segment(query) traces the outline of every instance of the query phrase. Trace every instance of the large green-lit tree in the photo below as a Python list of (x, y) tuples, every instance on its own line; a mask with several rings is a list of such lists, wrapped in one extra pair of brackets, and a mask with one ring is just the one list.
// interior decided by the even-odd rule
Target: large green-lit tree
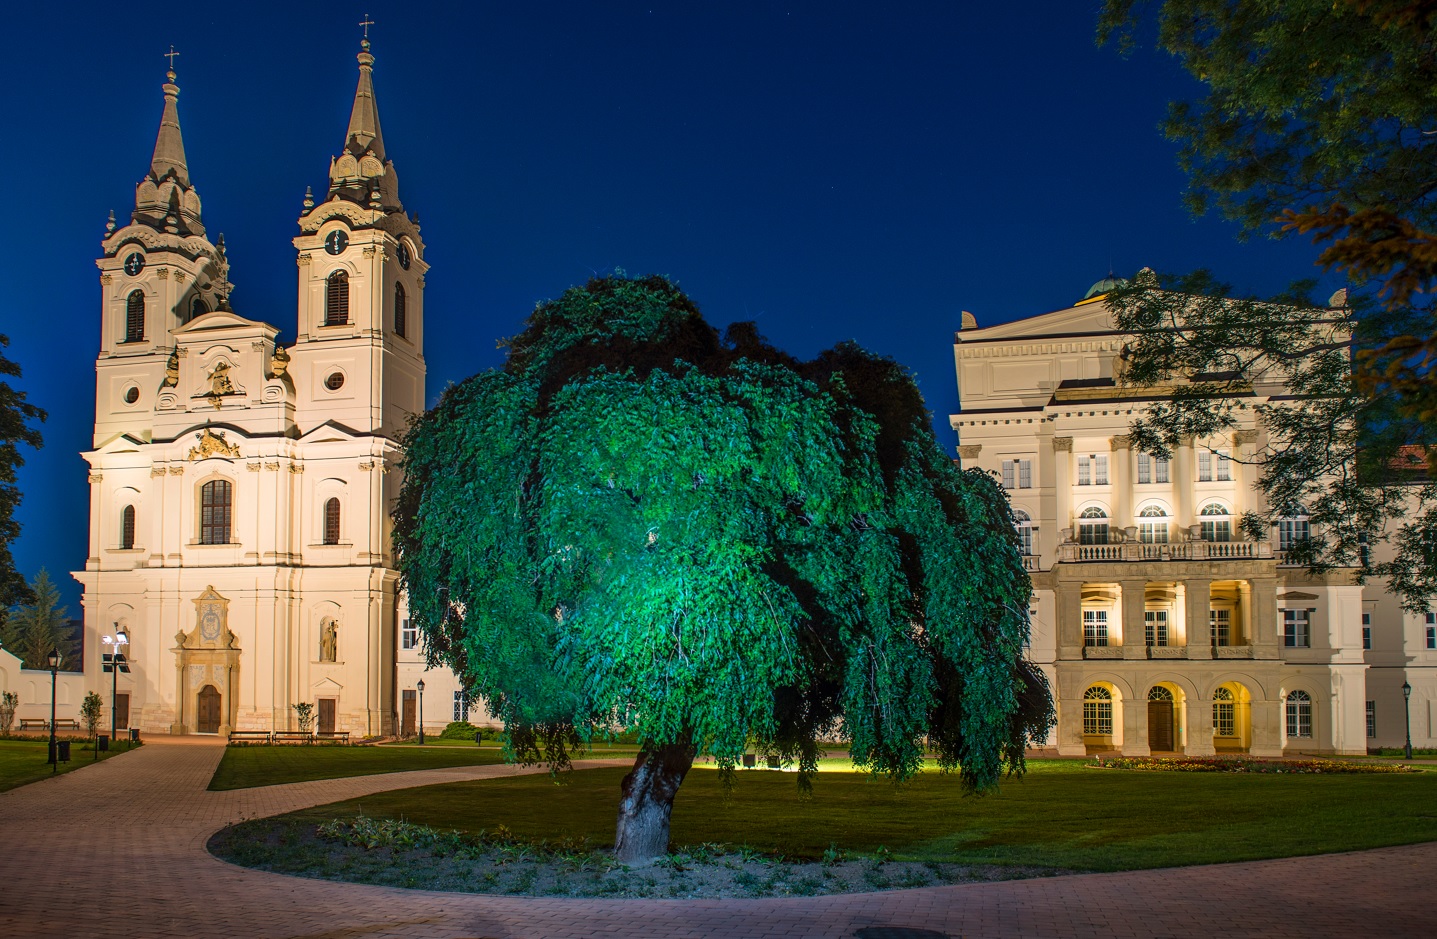
[[(1322, 506), (1323, 532), (1304, 552), (1314, 567), (1361, 565), (1370, 557), (1363, 544), (1390, 537), (1396, 553), (1367, 571), (1387, 577), (1410, 609), (1424, 609), (1437, 587), (1437, 487), (1412, 484), (1437, 475), (1437, 121), (1437, 1), (1421, 0), (1105, 0), (1098, 39), (1126, 49), (1150, 36), (1201, 84), (1197, 95), (1172, 102), (1162, 130), (1179, 145), (1179, 161), (1190, 178), (1189, 205), (1197, 213), (1213, 210), (1238, 223), (1243, 234), (1313, 238), (1318, 265), (1350, 278), (1345, 305), (1305, 307), (1300, 287), (1277, 299), (1214, 302), (1223, 289), (1204, 274), (1167, 281), (1178, 293), (1138, 289), (1110, 299), (1119, 327), (1135, 330), (1132, 375), (1164, 384), (1170, 377), (1233, 372), (1234, 362), (1252, 370), (1233, 380), (1201, 380), (1135, 430), (1143, 441), (1169, 440), (1221, 426), (1243, 399), (1246, 379), (1292, 372), (1291, 398), (1304, 406), (1268, 409), (1272, 446), (1258, 455), (1259, 480), (1276, 512), (1297, 499)], [(1351, 335), (1352, 356), (1332, 344)], [(1183, 290), (1208, 298), (1191, 304), (1179, 296)]]
[(19, 535), (20, 526), (13, 516), (21, 498), (17, 483), (17, 470), (24, 463), (21, 445), (39, 448), (42, 442), (37, 424), (45, 419), (45, 412), (26, 400), (25, 393), (16, 389), (4, 377), (19, 378), (21, 374), (20, 366), (3, 353), (9, 342), (6, 336), (0, 334), (0, 624), (4, 624), (10, 606), (32, 599), (23, 577), (16, 571), (11, 547)]
[(710, 754), (728, 768), (752, 747), (816, 770), (820, 739), (842, 738), (858, 764), (902, 780), (919, 769), (927, 746), (974, 791), (988, 789), (1006, 772), (1022, 771), (1024, 746), (1051, 723), (1051, 704), (1043, 676), (1023, 660), (1030, 594), (1005, 497), (988, 476), (957, 470), (936, 443), (917, 387), (898, 364), (845, 344), (803, 363), (771, 347), (746, 323), (719, 334), (679, 290), (663, 278), (600, 278), (539, 306), (508, 347), (506, 364), (454, 386), (407, 434), (404, 487), (395, 514), (395, 544), (413, 621), (423, 630), (431, 658), (454, 668), (502, 721), (513, 758), (564, 765), (571, 749), (616, 729), (634, 733), (642, 749), (620, 792), (615, 852), (624, 863), (652, 859), (667, 850), (672, 801), (697, 755)]

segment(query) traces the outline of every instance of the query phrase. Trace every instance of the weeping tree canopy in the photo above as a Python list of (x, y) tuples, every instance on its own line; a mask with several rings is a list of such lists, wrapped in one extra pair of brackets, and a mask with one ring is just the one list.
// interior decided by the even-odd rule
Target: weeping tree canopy
[(663, 278), (600, 278), (539, 306), (509, 346), (506, 364), (452, 387), (407, 435), (404, 488), (395, 514), (395, 543), (411, 612), (433, 661), (451, 666), (505, 724), (507, 744), (517, 760), (564, 763), (570, 748), (618, 728), (634, 732), (646, 753), (687, 753), (678, 782), (695, 754), (708, 753), (728, 767), (754, 747), (815, 770), (819, 739), (844, 739), (858, 764), (903, 779), (920, 768), (926, 741), (969, 787), (982, 790), (1023, 765), (1023, 746), (1051, 723), (1051, 703), (1042, 674), (1022, 660), (1030, 592), (1004, 494), (978, 471), (961, 472), (940, 452), (914, 381), (896, 363), (845, 343), (805, 363), (772, 348), (750, 324), (735, 324), (721, 337), (686, 296)]

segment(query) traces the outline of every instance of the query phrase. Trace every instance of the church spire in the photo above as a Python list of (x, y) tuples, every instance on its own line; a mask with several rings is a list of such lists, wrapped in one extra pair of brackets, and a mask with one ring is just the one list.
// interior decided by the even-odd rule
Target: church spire
[(132, 216), (133, 222), (174, 234), (204, 234), (204, 228), (200, 220), (201, 206), (198, 195), (190, 181), (177, 108), (179, 92), (172, 60), (179, 55), (172, 48), (168, 54), (170, 65), (162, 88), (164, 103), (149, 173), (137, 186), (135, 211)]
[(357, 56), (359, 75), (343, 150), (331, 163), (329, 198), (336, 198), (387, 214), (404, 211), (398, 195), (398, 182), (393, 163), (386, 157), (372, 75), (375, 58), (371, 52), (366, 30), (372, 23), (367, 16), (362, 24), (366, 32)]

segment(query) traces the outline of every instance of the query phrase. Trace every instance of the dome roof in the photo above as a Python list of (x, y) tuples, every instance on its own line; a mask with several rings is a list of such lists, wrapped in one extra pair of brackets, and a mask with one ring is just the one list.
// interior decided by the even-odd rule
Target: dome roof
[(1120, 287), (1126, 286), (1126, 280), (1115, 277), (1111, 272), (1109, 275), (1095, 283), (1090, 287), (1082, 299), (1087, 300), (1100, 296)]

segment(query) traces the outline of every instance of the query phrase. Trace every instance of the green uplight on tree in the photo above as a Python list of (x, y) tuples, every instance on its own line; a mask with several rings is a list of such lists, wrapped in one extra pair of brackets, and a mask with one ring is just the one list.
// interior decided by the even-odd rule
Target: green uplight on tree
[(837, 736), (849, 743), (855, 763), (901, 779), (920, 769), (925, 741), (975, 791), (993, 786), (1005, 771), (1022, 771), (1024, 744), (1051, 723), (1051, 704), (1042, 674), (1022, 660), (1030, 593), (1004, 495), (989, 476), (957, 470), (937, 445), (915, 383), (899, 365), (846, 343), (803, 363), (771, 347), (746, 323), (718, 335), (684, 294), (663, 278), (600, 278), (539, 306), (509, 346), (506, 364), (454, 386), (407, 434), (404, 485), (395, 516), (395, 545), (412, 613), (434, 660), (452, 666), (505, 724), (505, 743), (516, 760), (566, 765), (570, 749), (618, 728), (635, 733), (642, 750), (621, 791), (615, 851), (622, 862), (646, 861), (667, 851), (672, 800), (697, 755), (707, 753), (731, 768), (749, 746), (796, 762), (805, 775), (816, 768), (819, 739)]

